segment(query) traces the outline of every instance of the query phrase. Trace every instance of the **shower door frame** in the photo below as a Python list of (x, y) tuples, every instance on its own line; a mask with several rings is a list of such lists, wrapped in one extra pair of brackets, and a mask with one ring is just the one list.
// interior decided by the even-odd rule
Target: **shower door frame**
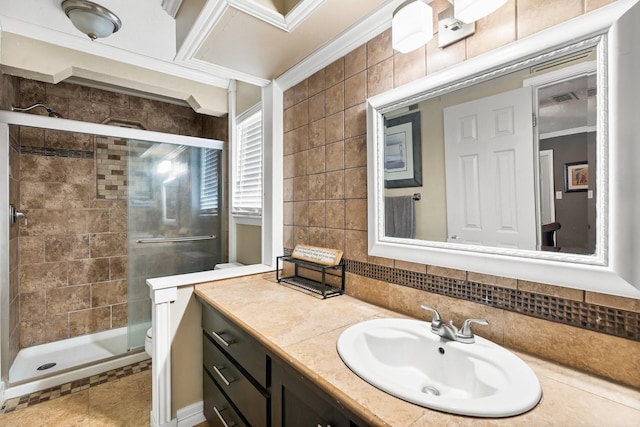
[(8, 364), (9, 354), (10, 318), (9, 311), (10, 305), (9, 296), (10, 265), (9, 242), (10, 240), (9, 219), (9, 149), (10, 145), (8, 124), (0, 123), (0, 130), (6, 137), (0, 137), (0, 170), (5, 170), (7, 173), (0, 173), (0, 206), (4, 206), (0, 211), (0, 236), (4, 236), (0, 241), (0, 400), (4, 400), (4, 393), (5, 381), (8, 377), (9, 368)]
[(0, 131), (6, 136), (0, 139), (0, 163), (5, 171), (0, 178), (0, 219), (0, 262), (0, 337), (2, 344), (0, 348), (0, 399), (2, 396), (9, 370), (8, 361), (8, 334), (4, 333), (9, 320), (8, 308), (9, 264), (9, 213), (8, 209), (9, 201), (9, 180), (8, 173), (9, 153), (9, 125), (30, 127), (102, 136), (146, 141), (151, 142), (224, 150), (224, 142), (220, 140), (173, 134), (132, 128), (78, 121), (74, 120), (0, 110)]

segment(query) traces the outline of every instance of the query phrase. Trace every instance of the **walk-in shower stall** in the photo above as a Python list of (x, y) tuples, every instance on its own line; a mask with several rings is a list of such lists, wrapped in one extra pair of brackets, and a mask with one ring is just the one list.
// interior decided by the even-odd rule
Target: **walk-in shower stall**
[(0, 115), (0, 203), (3, 207), (0, 211), (0, 310), (1, 372), (6, 398), (29, 391), (29, 385), (39, 383), (39, 388), (91, 375), (93, 370), (122, 366), (148, 357), (143, 353), (145, 334), (151, 323), (151, 303), (145, 279), (213, 269), (223, 258), (221, 141), (2, 111)]

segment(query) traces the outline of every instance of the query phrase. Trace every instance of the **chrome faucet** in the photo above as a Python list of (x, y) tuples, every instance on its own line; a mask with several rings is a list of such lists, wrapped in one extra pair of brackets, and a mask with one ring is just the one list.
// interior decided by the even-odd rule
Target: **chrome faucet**
[(484, 319), (468, 319), (464, 321), (461, 329), (459, 330), (454, 326), (452, 321), (445, 323), (441, 320), (441, 317), (437, 310), (422, 303), (421, 308), (432, 313), (431, 330), (433, 333), (445, 339), (469, 344), (475, 342), (475, 337), (472, 331), (471, 326), (472, 323), (476, 323), (484, 325), (488, 325), (488, 321)]

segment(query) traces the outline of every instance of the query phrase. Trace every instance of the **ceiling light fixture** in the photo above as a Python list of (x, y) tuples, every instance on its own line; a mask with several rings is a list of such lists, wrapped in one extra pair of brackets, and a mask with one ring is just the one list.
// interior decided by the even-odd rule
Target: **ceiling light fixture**
[(424, 0), (410, 0), (405, 2), (396, 9), (393, 14), (392, 25), (392, 44), (394, 49), (402, 53), (406, 53), (416, 49), (424, 45), (433, 38), (433, 10)]
[(113, 13), (107, 9), (97, 4), (87, 0), (63, 0), (61, 6), (67, 16), (76, 28), (87, 35), (92, 40), (99, 38), (104, 38), (116, 32), (121, 28), (122, 24), (121, 20)]
[(453, 5), (455, 18), (465, 23), (470, 24), (492, 13), (507, 2), (507, 0), (456, 0), (450, 1)]

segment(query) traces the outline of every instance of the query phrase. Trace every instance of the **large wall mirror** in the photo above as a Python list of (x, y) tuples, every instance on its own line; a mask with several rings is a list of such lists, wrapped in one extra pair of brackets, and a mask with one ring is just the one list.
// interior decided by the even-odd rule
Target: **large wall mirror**
[(620, 1), (573, 20), (368, 100), (369, 178), (369, 252), (373, 255), (640, 298), (640, 267), (636, 266), (640, 249), (640, 171), (640, 145), (634, 113), (640, 110), (640, 86), (633, 75), (640, 57), (637, 45), (640, 7), (637, 1)]

